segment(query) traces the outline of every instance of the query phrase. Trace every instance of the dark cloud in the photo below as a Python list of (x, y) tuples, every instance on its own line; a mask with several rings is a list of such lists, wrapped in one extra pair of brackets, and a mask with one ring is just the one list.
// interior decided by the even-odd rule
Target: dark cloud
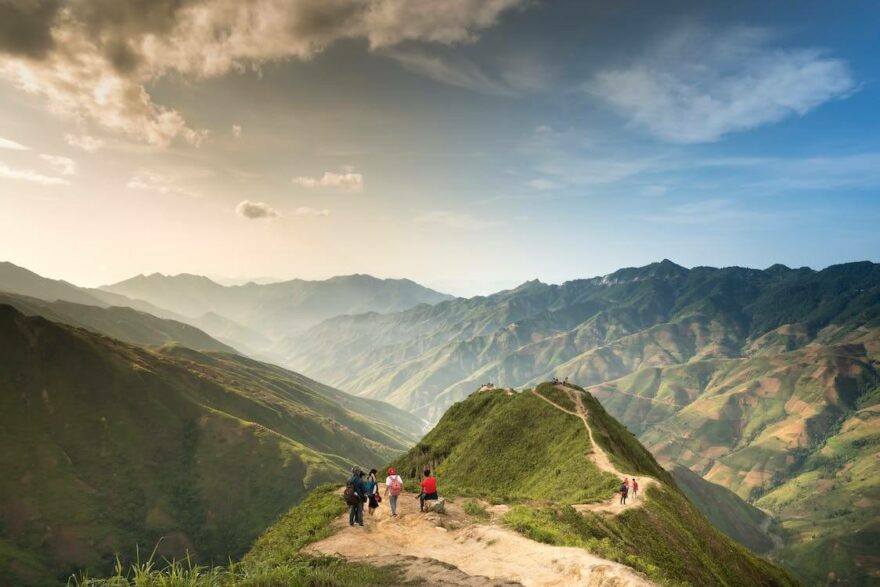
[(0, 0), (0, 52), (33, 58), (43, 57), (53, 46), (51, 31), (52, 24), (58, 13), (60, 6), (60, 0)]

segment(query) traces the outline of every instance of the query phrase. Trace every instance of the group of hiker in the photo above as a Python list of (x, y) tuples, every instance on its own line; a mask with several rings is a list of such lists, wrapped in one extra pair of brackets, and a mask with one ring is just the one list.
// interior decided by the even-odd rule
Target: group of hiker
[(620, 494), (620, 504), (625, 505), (627, 498), (636, 499), (639, 487), (637, 480), (633, 477), (631, 481), (625, 477), (618, 491)]
[[(343, 499), (349, 507), (349, 526), (355, 525), (364, 526), (363, 516), (364, 512), (364, 505), (368, 503), (368, 513), (371, 517), (384, 499), (379, 490), (379, 484), (377, 478), (378, 471), (374, 467), (366, 474), (360, 467), (356, 466), (351, 469), (352, 476), (347, 481), (343, 494)], [(394, 468), (389, 468), (386, 475), (384, 496), (388, 498), (392, 517), (398, 517), (398, 498), (402, 494), (404, 485), (402, 477), (398, 474)], [(418, 496), (421, 511), (424, 513), (427, 501), (438, 500), (437, 484), (436, 478), (432, 476), (430, 469), (425, 469), (423, 473), (424, 477), (420, 484), (422, 490)]]
[(552, 378), (552, 383), (555, 385), (559, 385), (568, 386), (569, 384), (568, 377), (566, 377), (562, 380), (556, 377)]

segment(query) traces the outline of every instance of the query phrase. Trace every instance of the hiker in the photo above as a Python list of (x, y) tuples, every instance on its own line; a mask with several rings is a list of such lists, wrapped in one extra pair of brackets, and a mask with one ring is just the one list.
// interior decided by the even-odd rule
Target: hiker
[(393, 517), (397, 517), (397, 506), (398, 498), (403, 490), (403, 482), (401, 477), (396, 472), (395, 468), (389, 468), (387, 477), (385, 483), (385, 495), (389, 496), (389, 502), (392, 514)]
[(632, 490), (632, 499), (636, 499), (639, 487), (636, 479), (632, 477), (632, 482), (631, 486)]
[(363, 517), (364, 501), (366, 501), (366, 493), (363, 478), (364, 474), (360, 468), (356, 466), (351, 469), (352, 474), (347, 483), (343, 495), (344, 500), (349, 507), (349, 523), (351, 527), (356, 523), (363, 527)]
[(376, 477), (377, 469), (374, 468), (370, 470), (365, 483), (365, 489), (367, 497), (369, 501), (368, 512), (371, 517), (374, 512), (379, 506), (379, 499), (381, 499), (378, 494), (378, 482)]
[(424, 513), (425, 507), (425, 502), (431, 500), (436, 500), (438, 499), (436, 478), (431, 477), (431, 470), (426, 468), (423, 472), (425, 477), (420, 484), (422, 490), (419, 495), (420, 507), (420, 511)]
[(629, 487), (628, 486), (628, 481), (629, 480), (625, 479), (619, 490), (621, 496), (619, 504), (625, 505), (628, 494)]

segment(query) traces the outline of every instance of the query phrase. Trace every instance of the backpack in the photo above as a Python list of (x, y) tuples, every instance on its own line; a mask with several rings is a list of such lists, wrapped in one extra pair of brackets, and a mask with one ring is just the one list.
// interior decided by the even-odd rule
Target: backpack
[(392, 479), (390, 487), (390, 494), (393, 496), (399, 496), (402, 491), (402, 485), (401, 481), (399, 477), (395, 475)]
[(352, 506), (357, 506), (360, 502), (360, 498), (357, 493), (355, 487), (355, 483), (353, 480), (349, 480), (346, 485), (342, 495), (343, 499), (347, 505)]

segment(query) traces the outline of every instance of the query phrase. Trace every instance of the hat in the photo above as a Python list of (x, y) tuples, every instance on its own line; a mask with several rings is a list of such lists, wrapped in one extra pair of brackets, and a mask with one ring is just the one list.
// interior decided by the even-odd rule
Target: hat
[(356, 466), (352, 467), (351, 471), (353, 475), (359, 475), (361, 472), (361, 470), (359, 466)]
[(388, 474), (391, 475), (395, 475), (396, 473), (395, 469), (393, 468), (389, 468), (388, 470)]

